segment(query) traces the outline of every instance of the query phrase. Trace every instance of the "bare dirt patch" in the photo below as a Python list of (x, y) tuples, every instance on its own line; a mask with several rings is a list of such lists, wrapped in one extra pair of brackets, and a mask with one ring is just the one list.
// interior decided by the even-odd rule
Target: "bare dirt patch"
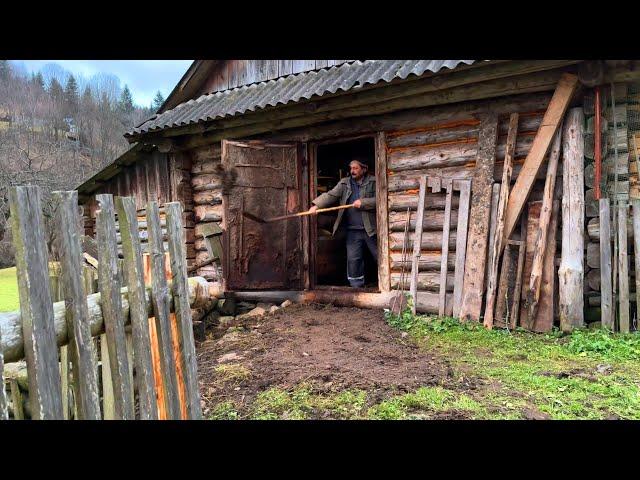
[[(422, 386), (440, 385), (455, 390), (465, 390), (476, 387), (467, 379), (461, 385), (448, 362), (436, 354), (420, 350), (415, 343), (388, 325), (380, 311), (319, 305), (294, 305), (277, 312), (245, 323), (244, 328), (217, 331), (198, 347), (198, 365), (202, 391), (206, 411), (222, 401), (232, 401), (241, 410), (252, 402), (259, 393), (273, 387), (288, 389), (303, 383), (309, 384), (318, 392), (335, 392), (347, 389), (367, 390), (370, 401), (380, 401), (391, 396), (413, 391)], [(251, 374), (229, 381), (221, 373), (230, 362), (246, 370)]]

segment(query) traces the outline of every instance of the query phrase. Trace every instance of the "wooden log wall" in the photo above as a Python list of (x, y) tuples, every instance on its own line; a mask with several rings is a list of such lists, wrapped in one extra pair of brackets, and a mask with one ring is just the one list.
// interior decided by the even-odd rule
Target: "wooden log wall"
[[(151, 153), (142, 153), (135, 163), (126, 167), (122, 167), (122, 171), (107, 181), (99, 189), (92, 193), (91, 199), (83, 205), (84, 209), (83, 215), (85, 230), (85, 234), (95, 238), (96, 230), (95, 221), (98, 205), (95, 198), (95, 194), (111, 194), (115, 196), (131, 196), (135, 198), (135, 205), (138, 212), (139, 235), (144, 253), (148, 248), (148, 233), (145, 218), (145, 207), (148, 201), (155, 201), (161, 205), (173, 201), (179, 201), (183, 204), (184, 210), (182, 220), (185, 230), (185, 236), (188, 267), (194, 264), (196, 257), (195, 242), (193, 197), (190, 180), (191, 174), (191, 162), (189, 156), (181, 153), (173, 154), (164, 154), (156, 151)], [(161, 221), (164, 222), (164, 211), (160, 211)], [(117, 244), (121, 244), (119, 236)], [(162, 234), (166, 236), (164, 229)]]
[[(478, 137), (480, 118), (475, 114), (452, 121), (445, 121), (386, 132), (387, 165), (388, 170), (389, 250), (390, 254), (391, 286), (396, 288), (401, 278), (403, 234), (407, 208), (412, 210), (410, 233), (415, 227), (418, 182), (421, 175), (437, 176), (455, 179), (473, 179), (476, 163)], [(418, 282), (418, 291), (438, 291), (440, 284), (440, 264), (445, 201), (445, 190), (438, 194), (428, 191), (426, 198)], [(540, 104), (533, 110), (521, 107), (515, 101), (511, 111), (499, 111), (498, 122), (498, 137), (493, 177), (495, 182), (501, 182), (510, 112), (521, 110), (511, 182), (515, 182), (545, 112), (546, 104)], [(454, 195), (452, 205), (449, 242), (449, 252), (455, 252), (458, 209), (458, 197)], [(453, 291), (454, 254), (450, 253), (448, 257), (447, 292)], [(541, 196), (541, 188), (536, 188), (532, 194), (532, 199)], [(542, 186), (546, 170), (542, 169), (539, 179)], [(414, 248), (410, 237), (409, 248)], [(461, 117), (453, 113), (452, 118)]]

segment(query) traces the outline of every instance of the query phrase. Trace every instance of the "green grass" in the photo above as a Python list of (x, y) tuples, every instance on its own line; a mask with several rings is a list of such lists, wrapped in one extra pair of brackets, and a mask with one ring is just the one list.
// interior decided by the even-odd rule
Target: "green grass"
[(0, 312), (5, 312), (19, 309), (19, 301), (15, 266), (14, 268), (0, 269)]

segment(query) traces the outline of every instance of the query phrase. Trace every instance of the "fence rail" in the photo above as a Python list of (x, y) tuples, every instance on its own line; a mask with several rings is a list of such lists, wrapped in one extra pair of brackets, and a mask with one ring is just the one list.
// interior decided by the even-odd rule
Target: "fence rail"
[[(164, 218), (161, 223), (159, 204), (150, 201), (146, 209), (146, 224), (149, 234), (149, 253), (143, 257), (138, 232), (138, 218), (133, 198), (98, 195), (99, 209), (96, 220), (96, 236), (98, 251), (98, 268), (83, 266), (77, 192), (53, 192), (56, 203), (56, 238), (60, 259), (59, 264), (50, 264), (45, 239), (39, 188), (34, 186), (11, 188), (10, 202), (21, 310), (0, 315), (0, 373), (5, 386), (5, 370), (12, 372), (8, 375), (9, 395), (0, 387), (0, 418), (26, 418), (20, 382), (29, 388), (27, 410), (31, 419), (201, 419), (191, 308), (207, 307), (215, 299), (206, 281), (200, 277), (187, 278), (185, 248), (182, 231), (182, 207), (177, 201), (163, 205)], [(23, 375), (10, 362), (26, 359), (26, 383)], [(118, 236), (121, 241), (124, 260), (118, 260)]]

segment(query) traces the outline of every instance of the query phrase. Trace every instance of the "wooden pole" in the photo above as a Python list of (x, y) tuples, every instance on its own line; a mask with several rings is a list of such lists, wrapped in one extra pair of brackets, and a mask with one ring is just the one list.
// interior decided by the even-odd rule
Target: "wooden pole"
[(610, 202), (608, 198), (601, 198), (599, 202), (600, 220), (599, 224), (600, 248), (600, 267), (601, 279), (600, 283), (601, 291), (601, 325), (611, 330), (614, 330), (613, 300), (612, 271), (611, 230)]
[(637, 311), (640, 311), (640, 199), (635, 198), (631, 199), (633, 214), (633, 236), (634, 246), (635, 268), (635, 281), (636, 303)]
[(451, 204), (453, 189), (453, 182), (449, 181), (446, 188), (445, 222), (443, 229), (441, 252), (440, 281), (439, 294), (439, 315), (444, 317), (446, 305), (446, 282), (448, 270), (449, 239), (451, 215)]
[(452, 313), (454, 317), (458, 317), (460, 311), (464, 278), (464, 272), (466, 255), (467, 237), (468, 224), (471, 189), (471, 180), (454, 181), (454, 185), (458, 184), (460, 193), (456, 233), (455, 234), (456, 243), (455, 246), (456, 250), (455, 263), (454, 286), (453, 302)]
[(563, 156), (563, 188), (562, 211), (562, 247), (561, 262), (558, 273), (559, 285), (559, 307), (560, 325), (563, 331), (569, 331), (584, 326), (584, 224), (584, 116), (582, 108), (573, 108), (567, 113), (563, 130), (562, 144)]
[(494, 310), (496, 289), (498, 276), (498, 265), (502, 246), (505, 216), (509, 193), (510, 184), (513, 166), (513, 159), (515, 148), (518, 128), (519, 114), (514, 112), (510, 117), (503, 169), (502, 182), (500, 188), (500, 197), (498, 203), (496, 230), (492, 239), (490, 237), (493, 247), (489, 261), (488, 270), (489, 272), (484, 322), (485, 327), (491, 329), (493, 325)]
[(618, 243), (619, 247), (618, 262), (619, 286), (619, 329), (621, 333), (629, 333), (630, 329), (629, 292), (628, 258), (627, 245), (627, 228), (628, 206), (624, 203), (620, 203), (618, 209)]
[(423, 223), (425, 198), (427, 183), (427, 177), (423, 175), (420, 179), (419, 195), (414, 236), (414, 248), (412, 257), (412, 261), (410, 285), (410, 291), (412, 299), (412, 313), (416, 315), (417, 283), (418, 273), (421, 250)]
[(537, 229), (534, 254), (527, 294), (528, 313), (529, 323), (532, 324), (536, 314), (540, 297), (540, 290), (544, 258), (546, 251), (547, 239), (552, 212), (558, 162), (560, 154), (561, 138), (562, 127), (559, 127), (555, 135), (551, 151), (549, 156), (549, 160), (538, 227)]

